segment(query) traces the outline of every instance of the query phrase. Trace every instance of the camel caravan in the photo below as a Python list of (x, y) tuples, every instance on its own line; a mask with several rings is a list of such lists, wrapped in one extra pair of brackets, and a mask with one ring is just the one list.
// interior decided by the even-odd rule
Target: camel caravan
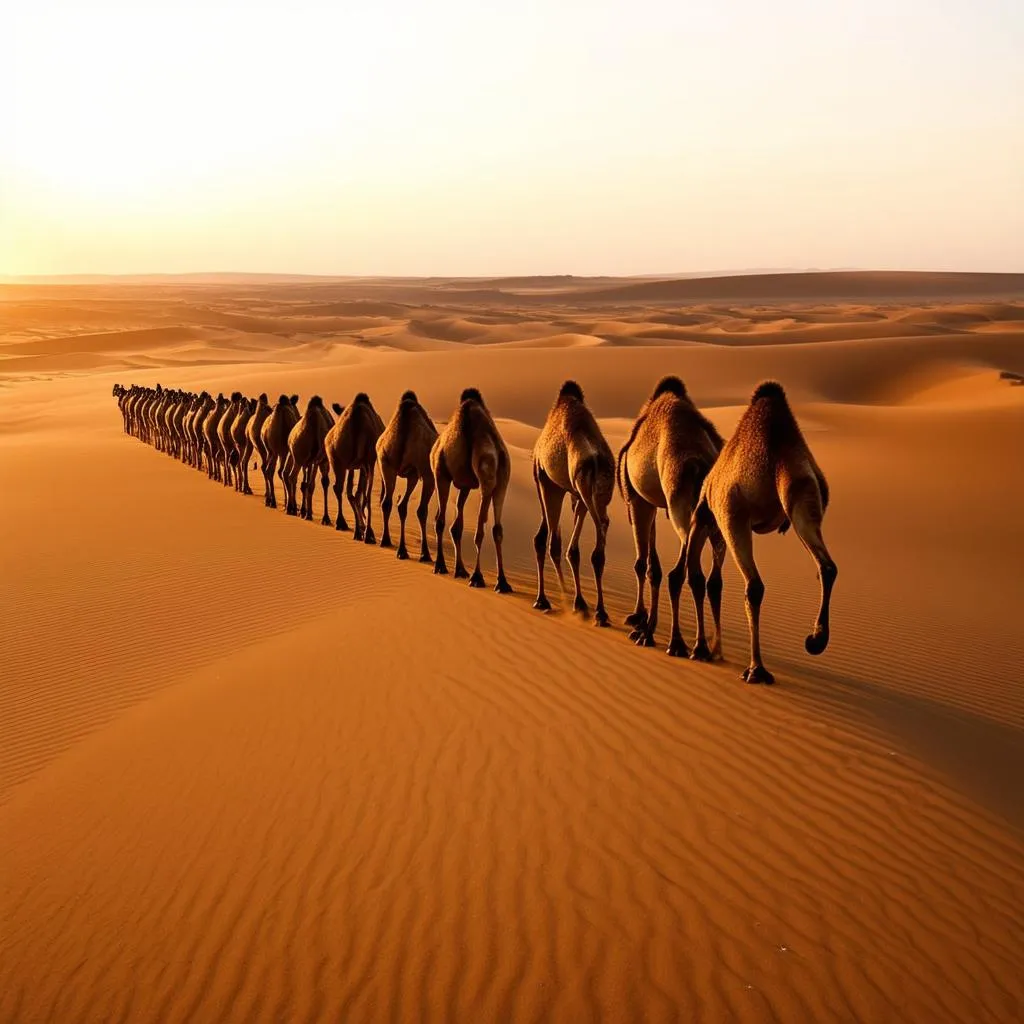
[[(678, 376), (660, 379), (639, 412), (624, 445), (615, 457), (575, 380), (562, 383), (533, 450), (533, 473), (541, 519), (534, 541), (537, 572), (536, 610), (552, 609), (544, 584), (547, 558), (564, 588), (561, 510), (568, 495), (573, 526), (564, 553), (572, 573), (574, 611), (587, 618), (591, 612), (580, 582), (580, 537), (588, 516), (594, 524), (596, 540), (591, 559), (596, 589), (594, 623), (609, 626), (603, 588), (609, 508), (616, 489), (623, 502), (635, 545), (636, 602), (625, 621), (636, 646), (654, 647), (663, 575), (656, 544), (658, 513), (663, 512), (680, 546), (667, 578), (671, 620), (667, 655), (703, 661), (721, 660), (722, 565), (728, 550), (742, 576), (751, 654), (742, 679), (751, 684), (775, 682), (761, 660), (760, 611), (766, 590), (754, 560), (753, 535), (793, 530), (816, 564), (820, 588), (819, 612), (804, 649), (816, 656), (828, 645), (830, 599), (838, 571), (820, 532), (830, 487), (805, 440), (780, 383), (768, 380), (757, 387), (728, 442), (692, 401)], [(420, 562), (432, 564), (435, 574), (448, 574), (444, 535), (451, 492), (455, 491), (455, 514), (449, 533), (455, 556), (454, 575), (477, 588), (486, 586), (481, 562), (489, 517), (497, 565), (496, 592), (512, 593), (504, 568), (502, 512), (511, 478), (511, 459), (498, 427), (479, 389), (465, 388), (452, 415), (440, 431), (413, 391), (405, 391), (387, 425), (362, 391), (345, 407), (313, 395), (301, 411), (298, 395), (248, 397), (153, 387), (114, 385), (125, 432), (207, 474), (209, 478), (250, 496), (249, 463), (263, 472), (265, 505), (276, 510), (280, 496), (287, 515), (313, 520), (319, 482), (323, 505), (320, 524), (348, 531), (343, 498), (348, 501), (355, 540), (376, 545), (372, 511), (373, 480), (380, 466), (381, 548), (394, 548), (391, 523), (400, 478), (405, 490), (398, 502), (398, 559), (409, 559), (405, 527), (411, 498), (419, 487)], [(462, 548), (465, 504), (474, 489), (480, 492), (474, 572), (467, 571)], [(695, 640), (688, 649), (680, 628), (680, 595), (689, 582), (695, 613)], [(428, 514), (435, 491), (434, 554), (429, 547)], [(705, 621), (705, 597), (709, 602), (714, 631), (709, 642)], [(706, 545), (711, 544), (710, 575), (701, 566)], [(334, 521), (330, 513), (330, 491), (337, 501)]]

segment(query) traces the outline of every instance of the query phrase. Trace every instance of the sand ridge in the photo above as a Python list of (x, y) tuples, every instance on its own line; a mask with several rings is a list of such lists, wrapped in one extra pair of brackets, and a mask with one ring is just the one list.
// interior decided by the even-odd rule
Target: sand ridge
[[(0, 289), (0, 477), (3, 574), (0, 675), (0, 1015), (4, 1020), (401, 1019), (1015, 1020), (1022, 1008), (1024, 806), (1014, 780), (1022, 771), (1018, 558), (1021, 476), (1010, 473), (1024, 424), (1024, 392), (998, 376), (1024, 370), (1019, 301), (911, 304), (845, 296), (834, 302), (721, 302), (670, 310), (549, 296), (546, 308), (466, 303), (465, 292), (504, 291), (501, 281), (459, 286), (433, 308), (404, 302), (421, 281), (331, 299), (323, 282)], [(818, 598), (812, 565), (794, 538), (760, 538), (765, 653), (781, 684), (768, 692), (738, 682), (747, 643), (738, 579), (726, 568), (724, 666), (690, 665), (630, 646), (620, 620), (633, 601), (632, 546), (621, 503), (613, 502), (606, 589), (614, 627), (605, 634), (578, 621), (555, 586), (551, 616), (531, 610), (537, 507), (528, 454), (561, 379), (578, 378), (614, 449), (656, 378), (680, 372), (698, 404), (728, 436), (756, 379), (781, 378), (834, 492), (824, 531), (839, 567), (830, 651), (814, 662), (801, 649)], [(481, 387), (513, 455), (513, 479), (504, 519), (512, 597), (482, 594), (326, 529), (265, 510), (258, 494), (244, 499), (124, 434), (110, 388), (134, 380), (199, 389), (313, 393), (344, 402), (366, 389), (385, 418), (408, 386), (441, 424), (464, 384)], [(722, 324), (747, 320), (740, 344), (719, 342)], [(641, 333), (698, 328), (696, 344)], [(589, 526), (583, 540), (585, 591), (591, 595)], [(688, 592), (683, 599), (683, 635), (694, 635)], [(979, 514), (964, 525), (965, 485)], [(662, 561), (675, 555), (663, 530)]]

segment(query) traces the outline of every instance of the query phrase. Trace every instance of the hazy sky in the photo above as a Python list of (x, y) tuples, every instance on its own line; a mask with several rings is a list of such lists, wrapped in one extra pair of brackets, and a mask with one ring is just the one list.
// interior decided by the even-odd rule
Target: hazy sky
[(330, 3), (24, 2), (5, 16), (0, 51), (0, 274), (242, 270), (358, 274), (646, 273), (760, 267), (865, 267), (1024, 271), (1024, 2), (1020, 0), (709, 0), (698, 2), (525, 0), (500, 5), (483, 0), (334, 0)]

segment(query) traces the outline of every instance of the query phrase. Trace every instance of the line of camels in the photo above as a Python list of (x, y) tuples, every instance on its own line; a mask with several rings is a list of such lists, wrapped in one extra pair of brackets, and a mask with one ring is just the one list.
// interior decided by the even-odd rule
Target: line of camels
[[(771, 380), (759, 384), (727, 443), (694, 404), (678, 376), (661, 378), (639, 413), (616, 459), (575, 380), (563, 383), (533, 450), (533, 473), (542, 517), (534, 542), (538, 582), (535, 609), (552, 608), (544, 588), (546, 554), (563, 584), (561, 510), (568, 494), (573, 522), (566, 553), (574, 584), (574, 611), (589, 615), (580, 580), (580, 535), (588, 515), (596, 527), (596, 543), (591, 558), (596, 584), (595, 624), (609, 625), (602, 585), (610, 504), (616, 488), (623, 499), (635, 542), (636, 607), (626, 619), (635, 645), (654, 647), (662, 573), (655, 544), (657, 512), (663, 509), (680, 541), (679, 556), (667, 576), (672, 622), (667, 654), (707, 661), (721, 658), (722, 565), (728, 548), (743, 578), (750, 639), (750, 662), (742, 677), (749, 683), (774, 683), (760, 655), (759, 615), (765, 589), (753, 556), (753, 534), (785, 533), (791, 526), (815, 562), (820, 583), (820, 609), (804, 648), (812, 655), (822, 654), (829, 641), (829, 604), (837, 570), (822, 538), (821, 525), (829, 499), (829, 487), (804, 438), (781, 385)], [(456, 513), (450, 531), (455, 553), (454, 575), (482, 588), (481, 552), (492, 506), (498, 593), (512, 592), (504, 571), (502, 512), (512, 470), (509, 452), (478, 388), (463, 389), (457, 408), (440, 433), (413, 391), (404, 392), (389, 423), (385, 424), (364, 392), (358, 393), (347, 408), (313, 396), (300, 413), (298, 395), (281, 395), (273, 405), (263, 393), (258, 399), (146, 387), (114, 385), (126, 431), (245, 494), (252, 494), (248, 468), (256, 455), (265, 480), (265, 505), (277, 508), (276, 475), (283, 487), (286, 514), (312, 520), (317, 476), (323, 491), (322, 525), (330, 526), (329, 493), (333, 473), (337, 530), (347, 530), (342, 497), (352, 510), (355, 539), (374, 545), (371, 496), (377, 464), (381, 473), (382, 547), (392, 547), (391, 518), (399, 477), (406, 485), (398, 504), (398, 558), (407, 560), (406, 523), (410, 500), (419, 485), (420, 562), (433, 563), (435, 573), (448, 574), (443, 539), (450, 492), (456, 490)], [(461, 555), (465, 504), (472, 490), (482, 493), (475, 534), (476, 564), (470, 574)], [(696, 611), (696, 640), (689, 650), (679, 627), (679, 599), (685, 581), (690, 585)], [(429, 550), (427, 517), (435, 489), (439, 502), (434, 524), (436, 555)], [(703, 611), (707, 596), (714, 624), (713, 641), (708, 642)], [(709, 542), (713, 560), (706, 577), (700, 560)]]

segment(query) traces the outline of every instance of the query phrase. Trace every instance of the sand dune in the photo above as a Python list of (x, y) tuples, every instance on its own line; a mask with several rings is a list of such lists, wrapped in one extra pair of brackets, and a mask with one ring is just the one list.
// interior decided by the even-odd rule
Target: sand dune
[[(0, 288), (0, 474), (4, 629), (0, 644), (0, 1020), (649, 1020), (1016, 1021), (1024, 1008), (1024, 818), (1019, 568), (1024, 392), (999, 374), (1024, 371), (1019, 302), (937, 302), (938, 279), (917, 282), (929, 303), (869, 302), (858, 278), (834, 301), (762, 300), (763, 281), (746, 279), (747, 291), (674, 310), (560, 298), (550, 310), (472, 306), (465, 293), (501, 290), (508, 282), (469, 282), (323, 283)], [(655, 379), (679, 372), (703, 410), (728, 434), (759, 378), (782, 379), (834, 493), (824, 528), (839, 568), (829, 652), (811, 660), (801, 644), (817, 603), (813, 566), (793, 536), (759, 538), (765, 656), (780, 686), (743, 687), (746, 631), (738, 577), (726, 568), (724, 665), (696, 665), (630, 646), (620, 623), (633, 598), (632, 545), (621, 502), (613, 502), (606, 587), (615, 628), (600, 632), (574, 618), (556, 584), (548, 617), (531, 610), (537, 506), (528, 455), (559, 383), (579, 379), (612, 446), (620, 444)], [(482, 388), (513, 454), (513, 478), (504, 518), (512, 597), (476, 592), (322, 526), (291, 520), (229, 490), (124, 434), (110, 391), (114, 381), (350, 399), (365, 389), (385, 417), (408, 386), (442, 423), (466, 383)], [(573, 281), (573, 287), (622, 292), (648, 284)], [(675, 557), (675, 543), (659, 519), (662, 560)], [(556, 282), (520, 280), (514, 286), (557, 291)], [(416, 290), (434, 295), (430, 307), (405, 302)], [(686, 595), (683, 633), (694, 634)]]

